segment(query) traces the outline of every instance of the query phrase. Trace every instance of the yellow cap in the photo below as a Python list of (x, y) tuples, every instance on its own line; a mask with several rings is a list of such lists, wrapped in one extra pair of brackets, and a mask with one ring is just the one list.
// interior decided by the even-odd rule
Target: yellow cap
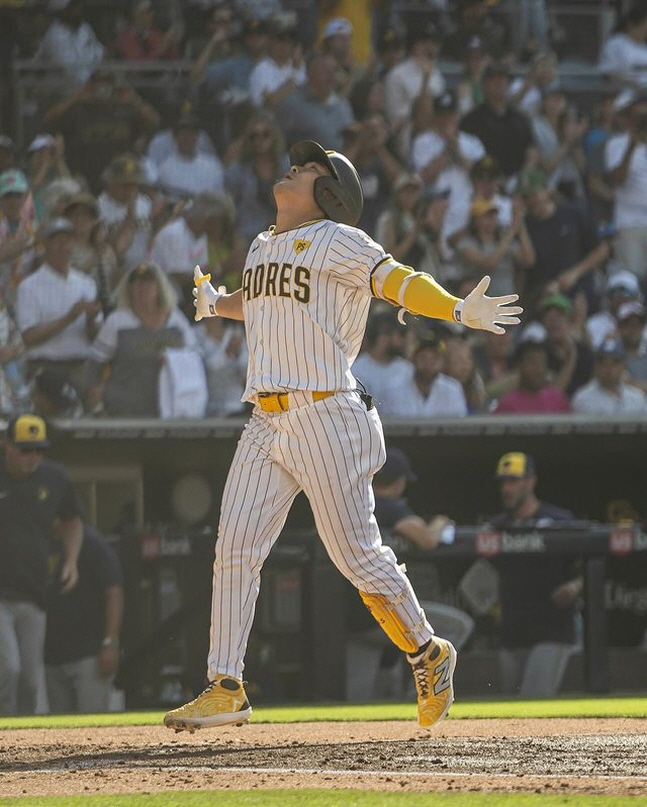
[(37, 415), (27, 414), (23, 414), (12, 419), (9, 423), (7, 431), (7, 438), (13, 443), (18, 446), (27, 446), (37, 448), (46, 448), (51, 445), (47, 437), (47, 428), (43, 419)]
[(502, 456), (499, 461), (497, 466), (496, 475), (497, 479), (506, 478), (527, 478), (534, 475), (534, 463), (531, 457), (525, 453), (517, 452), (509, 452)]

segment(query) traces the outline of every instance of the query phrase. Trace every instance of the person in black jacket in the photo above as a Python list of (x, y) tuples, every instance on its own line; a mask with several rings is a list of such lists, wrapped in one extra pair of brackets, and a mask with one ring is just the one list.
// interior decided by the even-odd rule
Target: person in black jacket
[[(495, 565), (499, 573), (499, 591), (501, 610), (501, 645), (500, 656), (503, 691), (508, 694), (517, 694), (524, 698), (552, 698), (559, 690), (568, 660), (576, 643), (575, 624), (576, 604), (583, 587), (582, 577), (577, 573), (574, 559), (564, 555), (533, 554), (503, 554), (496, 558)], [(571, 512), (539, 500), (534, 492), (537, 480), (533, 458), (522, 452), (511, 452), (501, 456), (495, 473), (500, 486), (503, 511), (488, 522), (494, 529), (504, 531), (511, 528), (535, 529), (575, 520)]]

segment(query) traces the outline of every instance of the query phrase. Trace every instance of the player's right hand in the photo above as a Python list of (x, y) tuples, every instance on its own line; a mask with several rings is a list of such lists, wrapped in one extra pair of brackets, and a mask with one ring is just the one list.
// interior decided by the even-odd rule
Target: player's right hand
[(217, 316), (216, 305), (217, 301), (222, 295), (226, 293), (226, 289), (223, 285), (216, 291), (210, 282), (210, 275), (203, 274), (199, 265), (196, 265), (194, 271), (194, 281), (195, 287), (192, 291), (196, 311), (194, 317), (196, 323), (205, 317)]

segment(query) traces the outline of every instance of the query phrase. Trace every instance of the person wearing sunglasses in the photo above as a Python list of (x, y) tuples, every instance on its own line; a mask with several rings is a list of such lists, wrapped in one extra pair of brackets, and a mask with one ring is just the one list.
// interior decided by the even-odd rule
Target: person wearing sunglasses
[(79, 506), (70, 478), (62, 466), (47, 459), (44, 454), (50, 445), (45, 421), (35, 414), (22, 414), (9, 420), (4, 445), (4, 462), (0, 461), (0, 715), (47, 713), (48, 709), (45, 686), (44, 647), (46, 620), (45, 605), (48, 580), (48, 559), (53, 528), (57, 525), (56, 536), (63, 545), (63, 557), (59, 574), (60, 591), (67, 592), (73, 589), (78, 579), (77, 562), (82, 540), (82, 527)]

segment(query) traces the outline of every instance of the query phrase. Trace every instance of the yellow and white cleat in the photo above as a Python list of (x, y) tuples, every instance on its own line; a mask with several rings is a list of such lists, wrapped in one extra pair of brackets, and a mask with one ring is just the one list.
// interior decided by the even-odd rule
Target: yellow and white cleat
[(457, 653), (452, 643), (447, 640), (434, 636), (428, 648), (418, 656), (409, 658), (417, 691), (418, 703), (418, 722), (421, 727), (430, 728), (441, 722), (447, 715), (454, 699), (453, 676), (457, 659)]
[(177, 731), (187, 731), (193, 733), (196, 729), (234, 724), (241, 725), (246, 722), (253, 712), (246, 695), (242, 681), (223, 675), (218, 675), (195, 699), (186, 704), (168, 712), (164, 718), (164, 725)]

